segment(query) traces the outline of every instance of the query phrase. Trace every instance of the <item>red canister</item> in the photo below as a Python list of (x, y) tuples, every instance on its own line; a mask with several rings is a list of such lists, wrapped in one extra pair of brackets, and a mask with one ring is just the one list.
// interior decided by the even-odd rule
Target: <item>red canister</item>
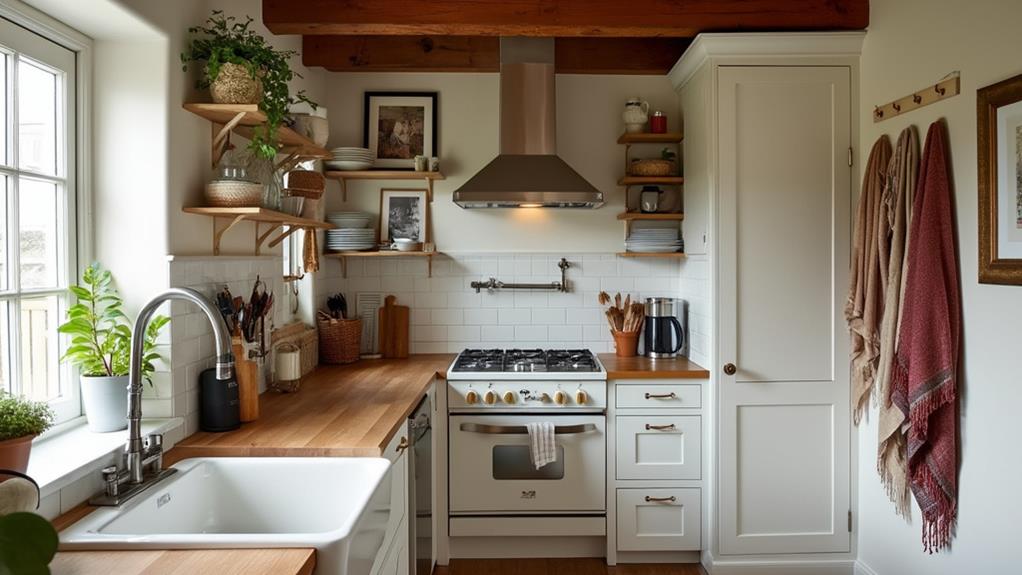
[(667, 118), (662, 111), (655, 111), (650, 119), (650, 129), (652, 133), (662, 134), (667, 132)]

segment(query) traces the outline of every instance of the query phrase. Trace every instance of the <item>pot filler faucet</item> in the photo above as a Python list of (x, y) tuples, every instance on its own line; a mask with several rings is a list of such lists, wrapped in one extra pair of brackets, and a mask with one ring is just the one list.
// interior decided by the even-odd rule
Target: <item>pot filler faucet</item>
[(155, 297), (141, 309), (132, 330), (130, 356), (128, 394), (128, 437), (125, 447), (123, 468), (112, 466), (102, 469), (102, 475), (106, 485), (105, 492), (89, 500), (92, 505), (117, 506), (175, 472), (175, 469), (162, 469), (163, 443), (163, 434), (150, 434), (144, 443), (141, 434), (142, 371), (144, 336), (149, 322), (160, 305), (169, 300), (181, 300), (193, 303), (204, 312), (213, 329), (217, 356), (215, 367), (217, 380), (226, 381), (233, 378), (234, 366), (230, 334), (218, 310), (196, 290), (185, 288), (171, 288)]

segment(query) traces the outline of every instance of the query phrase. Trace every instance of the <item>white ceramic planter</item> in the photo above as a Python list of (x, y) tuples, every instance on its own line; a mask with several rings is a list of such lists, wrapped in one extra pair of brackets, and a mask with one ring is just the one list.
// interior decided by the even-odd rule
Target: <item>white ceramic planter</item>
[(94, 432), (108, 432), (124, 430), (127, 426), (127, 394), (128, 376), (82, 376), (81, 381), (82, 398), (89, 429)]

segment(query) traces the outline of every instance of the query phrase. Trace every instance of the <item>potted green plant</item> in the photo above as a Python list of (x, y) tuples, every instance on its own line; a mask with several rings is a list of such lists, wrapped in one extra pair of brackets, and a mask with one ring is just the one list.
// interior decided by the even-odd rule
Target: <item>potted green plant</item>
[(24, 473), (27, 469), (33, 439), (52, 425), (54, 415), (47, 404), (16, 396), (4, 391), (0, 391), (0, 469), (8, 469)]
[[(131, 330), (128, 319), (122, 310), (123, 302), (114, 285), (111, 273), (95, 263), (84, 269), (81, 284), (69, 288), (78, 300), (67, 312), (67, 322), (59, 327), (59, 331), (70, 336), (71, 341), (62, 359), (77, 367), (80, 373), (82, 397), (89, 428), (95, 432), (119, 431), (127, 427), (127, 391), (130, 354)], [(166, 316), (158, 315), (151, 320), (146, 329), (143, 346), (142, 378), (151, 384), (151, 375), (155, 369), (154, 362), (162, 358), (155, 350), (156, 342), (161, 330), (170, 321)]]
[(291, 50), (278, 50), (268, 43), (265, 38), (249, 28), (254, 20), (249, 16), (242, 22), (231, 16), (225, 16), (221, 10), (214, 10), (204, 25), (188, 28), (192, 37), (186, 49), (181, 55), (183, 69), (187, 70), (189, 62), (204, 62), (198, 84), (198, 88), (209, 88), (215, 103), (258, 104), (268, 120), (256, 130), (250, 147), (257, 155), (272, 158), (277, 154), (277, 131), (292, 105), (298, 102), (305, 102), (315, 108), (316, 104), (307, 99), (303, 90), (291, 97), (288, 84), (294, 77), (302, 77), (291, 70), (288, 61), (298, 52)]

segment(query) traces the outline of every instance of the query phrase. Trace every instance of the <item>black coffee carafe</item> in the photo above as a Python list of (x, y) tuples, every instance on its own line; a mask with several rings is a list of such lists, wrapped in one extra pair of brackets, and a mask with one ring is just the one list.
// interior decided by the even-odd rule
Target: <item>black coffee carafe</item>
[(653, 297), (645, 299), (645, 319), (643, 336), (644, 342), (644, 355), (651, 358), (665, 358), (676, 357), (684, 346), (686, 338), (685, 331), (677, 316), (677, 312), (680, 308), (679, 301), (673, 298), (659, 297)]

